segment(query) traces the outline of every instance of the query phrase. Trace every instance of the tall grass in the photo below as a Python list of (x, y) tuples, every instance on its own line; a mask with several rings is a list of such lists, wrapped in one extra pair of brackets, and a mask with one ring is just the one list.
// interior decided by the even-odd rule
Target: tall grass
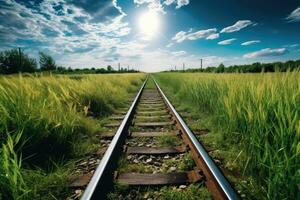
[(162, 73), (155, 76), (163, 86), (163, 88), (168, 89), (170, 93), (175, 93), (180, 101), (196, 108), (201, 112), (207, 113), (213, 120), (216, 125), (220, 123), (220, 129), (223, 132), (224, 142), (228, 142), (242, 148), (243, 153), (246, 155), (244, 161), (240, 165), (249, 175), (253, 176), (258, 183), (264, 186), (266, 192), (265, 196), (269, 199), (299, 199), (300, 175), (300, 72), (289, 72), (287, 73), (259, 74), (216, 74)]
[[(53, 161), (70, 158), (76, 154), (76, 149), (85, 137), (94, 133), (95, 130), (101, 128), (95, 119), (97, 117), (103, 117), (110, 114), (119, 107), (129, 98), (129, 94), (136, 91), (141, 83), (144, 75), (140, 74), (129, 74), (125, 75), (98, 75), (68, 76), (46, 76), (36, 75), (0, 76), (0, 126), (1, 164), (0, 168), (1, 186), (0, 191), (5, 198), (11, 198), (15, 199), (24, 193), (25, 183), (23, 184), (21, 173), (21, 161), (24, 168), (32, 169), (33, 166), (47, 170)], [(7, 181), (2, 183), (3, 177)], [(11, 188), (9, 192), (4, 188)], [(5, 182), (7, 187), (3, 187)], [(93, 118), (86, 116), (95, 116)]]
[(2, 144), (0, 159), (1, 157), (0, 164), (0, 200), (1, 198), (12, 199), (20, 199), (23, 195), (27, 193), (26, 186), (21, 173), (21, 158), (16, 154), (15, 149), (16, 144), (19, 142), (22, 135), (22, 131), (12, 136), (8, 135), (6, 144)]

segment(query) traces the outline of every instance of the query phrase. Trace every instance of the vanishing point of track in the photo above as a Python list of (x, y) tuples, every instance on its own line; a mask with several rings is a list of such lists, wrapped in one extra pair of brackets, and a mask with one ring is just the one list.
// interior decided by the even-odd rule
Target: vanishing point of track
[[(122, 120), (121, 124), (117, 124), (118, 128), (115, 133), (102, 136), (112, 139), (101, 161), (93, 175), (81, 199), (84, 200), (105, 199), (108, 192), (112, 190), (114, 182), (118, 182), (133, 186), (150, 186), (173, 185), (189, 184), (203, 181), (214, 199), (240, 199), (223, 174), (205, 150), (191, 130), (188, 127), (167, 98), (154, 79), (155, 89), (144, 88), (148, 80), (146, 79), (125, 116), (115, 116), (112, 118)], [(177, 155), (186, 152), (190, 153), (196, 165), (195, 169), (188, 171), (175, 171), (164, 173), (146, 173), (118, 172), (118, 159), (123, 155), (143, 155), (152, 156)], [(177, 136), (182, 139), (183, 145), (178, 146), (166, 147), (136, 146), (128, 146), (125, 141), (131, 138), (141, 137), (148, 138), (158, 137), (163, 134)], [(173, 127), (168, 131), (162, 131), (164, 127)], [(136, 117), (143, 121), (135, 121)]]

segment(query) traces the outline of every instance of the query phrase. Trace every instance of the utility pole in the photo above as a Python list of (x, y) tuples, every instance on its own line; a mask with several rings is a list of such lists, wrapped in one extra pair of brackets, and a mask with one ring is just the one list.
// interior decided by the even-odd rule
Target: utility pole
[(183, 71), (185, 71), (185, 63), (183, 63)]
[(202, 68), (202, 58), (200, 59), (201, 63), (201, 70)]
[(118, 63), (118, 70), (120, 73), (120, 63)]
[(19, 48), (19, 67), (21, 70), (22, 61), (21, 48), (19, 46), (18, 50)]

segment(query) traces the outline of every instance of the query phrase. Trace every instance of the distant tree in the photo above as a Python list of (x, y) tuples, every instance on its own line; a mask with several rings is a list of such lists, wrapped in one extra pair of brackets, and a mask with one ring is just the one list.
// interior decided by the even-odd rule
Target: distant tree
[(108, 64), (107, 69), (108, 73), (109, 72), (113, 71), (113, 69), (110, 64), (109, 66)]
[(57, 71), (66, 71), (66, 68), (62, 66), (57, 66), (56, 70), (57, 68)]
[(42, 71), (47, 71), (56, 70), (57, 67), (54, 60), (51, 56), (46, 54), (42, 52), (39, 52), (39, 59), (40, 67)]
[(69, 72), (73, 72), (73, 69), (70, 67), (68, 67), (67, 70)]
[(1, 52), (0, 53), (0, 73), (9, 74), (21, 72), (34, 72), (37, 68), (37, 64), (35, 59), (31, 58), (26, 54), (25, 54), (20, 50), (22, 49), (10, 49), (12, 50), (8, 50)]
[(225, 67), (223, 63), (222, 63), (217, 67), (216, 72), (219, 73), (223, 73), (225, 71)]
[(106, 73), (106, 70), (103, 68), (99, 68), (101, 69), (97, 69), (96, 72), (97, 73)]

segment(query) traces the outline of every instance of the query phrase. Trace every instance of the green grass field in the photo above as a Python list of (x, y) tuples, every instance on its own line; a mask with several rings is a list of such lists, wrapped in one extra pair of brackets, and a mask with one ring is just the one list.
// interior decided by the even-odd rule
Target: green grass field
[(66, 191), (67, 178), (72, 172), (72, 159), (84, 155), (94, 149), (89, 137), (101, 128), (99, 120), (109, 115), (124, 104), (139, 88), (145, 76), (144, 74), (125, 74), (123, 75), (26, 75), (0, 76), (0, 143), (1, 147), (0, 168), (0, 199), (61, 199)]
[[(248, 199), (299, 199), (300, 167), (300, 75), (299, 71), (286, 73), (238, 74), (171, 73), (161, 73), (153, 75), (180, 113), (192, 115), (186, 120), (193, 130), (207, 128), (211, 131), (205, 136), (199, 136), (200, 140), (206, 144), (217, 149), (212, 155), (222, 160), (224, 166), (232, 171), (237, 171), (243, 178), (229, 176), (230, 181), (234, 183), (236, 189)], [(144, 74), (104, 75), (28, 75), (0, 76), (0, 139), (1, 145), (0, 164), (0, 199), (59, 199), (67, 197), (70, 193), (68, 186), (68, 179), (74, 168), (74, 161), (95, 150), (96, 146), (92, 138), (95, 131), (102, 129), (100, 121), (124, 105), (127, 100), (131, 98), (140, 87), (145, 76)], [(173, 142), (161, 137), (161, 143)]]
[(194, 124), (203, 128), (203, 122), (213, 130), (208, 138), (207, 142), (213, 144), (218, 147), (224, 147), (220, 154), (227, 156), (228, 163), (234, 163), (232, 166), (245, 175), (254, 179), (254, 187), (260, 188), (253, 193), (260, 192), (256, 196), (257, 198), (280, 199), (299, 199), (300, 166), (300, 72), (290, 72), (289, 73), (255, 74), (218, 74), (188, 73), (165, 73), (155, 74), (155, 77), (173, 101), (179, 107), (184, 106), (198, 114), (198, 121)]

